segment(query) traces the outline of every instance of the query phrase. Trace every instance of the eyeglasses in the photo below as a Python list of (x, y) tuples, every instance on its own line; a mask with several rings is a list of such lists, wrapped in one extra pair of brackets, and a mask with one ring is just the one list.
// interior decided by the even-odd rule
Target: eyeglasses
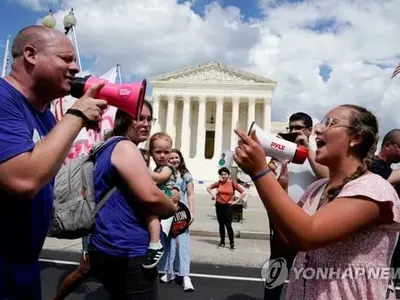
[(140, 116), (138, 120), (135, 120), (139, 123), (143, 123), (142, 124), (146, 122), (146, 120), (148, 124), (153, 125), (155, 124), (156, 120), (156, 118), (153, 118), (149, 116), (149, 117)]
[(331, 117), (324, 117), (321, 121), (320, 123), (316, 124), (316, 128), (317, 126), (320, 128), (324, 130), (329, 128), (338, 127), (343, 127), (352, 128), (347, 124), (345, 123), (341, 120), (337, 118)]
[(289, 132), (291, 132), (295, 130), (297, 131), (301, 131), (306, 128), (308, 127), (304, 125), (294, 125), (292, 126), (286, 127), (286, 130)]

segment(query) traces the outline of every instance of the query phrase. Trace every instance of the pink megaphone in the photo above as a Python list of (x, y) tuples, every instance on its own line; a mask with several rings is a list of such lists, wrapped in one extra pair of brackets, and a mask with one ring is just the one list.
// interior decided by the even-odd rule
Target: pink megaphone
[(70, 94), (76, 98), (81, 98), (92, 85), (99, 82), (107, 82), (101, 89), (95, 97), (99, 99), (107, 100), (108, 104), (116, 107), (128, 113), (138, 120), (141, 113), (146, 91), (146, 79), (141, 82), (126, 84), (118, 84), (110, 83), (106, 80), (90, 76), (84, 77), (76, 77), (73, 81)]
[(298, 164), (303, 164), (308, 156), (308, 149), (303, 146), (277, 137), (263, 130), (253, 122), (252, 123), (247, 134), (250, 135), (252, 131), (255, 131), (258, 139), (263, 147), (265, 152), (267, 156), (273, 157), (279, 161), (283, 161), (288, 160), (293, 163)]

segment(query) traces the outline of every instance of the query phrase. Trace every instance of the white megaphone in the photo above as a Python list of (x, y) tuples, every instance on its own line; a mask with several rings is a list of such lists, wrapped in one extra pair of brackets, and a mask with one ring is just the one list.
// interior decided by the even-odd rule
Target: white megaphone
[(289, 141), (283, 139), (273, 135), (263, 130), (253, 121), (248, 131), (248, 135), (250, 135), (252, 131), (255, 131), (257, 137), (264, 149), (266, 155), (275, 159), (282, 162), (286, 160), (293, 163), (298, 164), (303, 164), (308, 156), (308, 148)]

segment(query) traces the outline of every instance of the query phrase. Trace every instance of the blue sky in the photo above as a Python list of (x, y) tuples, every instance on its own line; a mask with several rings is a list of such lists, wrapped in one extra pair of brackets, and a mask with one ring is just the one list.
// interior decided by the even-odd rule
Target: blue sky
[(0, 1), (0, 36), (1, 46), (0, 50), (1, 64), (3, 64), (4, 50), (7, 37), (10, 33), (11, 39), (20, 29), (24, 27), (32, 24), (36, 24), (37, 20), (46, 13), (41, 13), (35, 12), (16, 3), (7, 1)]

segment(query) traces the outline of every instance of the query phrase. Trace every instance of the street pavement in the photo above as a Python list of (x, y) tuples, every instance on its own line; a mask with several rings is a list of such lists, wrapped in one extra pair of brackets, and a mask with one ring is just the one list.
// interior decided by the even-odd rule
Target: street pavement
[[(160, 283), (159, 288), (160, 299), (194, 299), (203, 300), (210, 299), (243, 300), (250, 300), (263, 299), (263, 283), (260, 278), (260, 273), (258, 268), (254, 268), (231, 266), (227, 266), (212, 264), (202, 264), (194, 263), (192, 266), (191, 279), (196, 291), (191, 292), (184, 292), (182, 285), (178, 282)], [(57, 263), (53, 262), (41, 262), (42, 291), (43, 299), (50, 299), (54, 296), (57, 287), (60, 283), (76, 266), (69, 261), (67, 265), (59, 260)], [(66, 300), (76, 300), (80, 299), (91, 300), (101, 300), (109, 299), (108, 295), (100, 283), (93, 278), (88, 278), (88, 280), (74, 291)]]
[[(269, 257), (269, 245), (268, 240), (236, 238), (235, 242), (236, 248), (233, 252), (227, 247), (218, 249), (219, 237), (191, 236), (191, 278), (196, 291), (192, 293), (184, 293), (182, 286), (175, 283), (160, 284), (160, 299), (209, 299), (250, 300), (263, 298), (263, 286), (261, 278), (261, 267)], [(61, 281), (75, 268), (80, 257), (81, 241), (64, 241), (53, 239), (47, 239), (45, 247), (41, 254), (41, 268), (43, 299), (51, 299)], [(66, 299), (108, 299), (107, 294), (98, 282), (91, 278)]]

